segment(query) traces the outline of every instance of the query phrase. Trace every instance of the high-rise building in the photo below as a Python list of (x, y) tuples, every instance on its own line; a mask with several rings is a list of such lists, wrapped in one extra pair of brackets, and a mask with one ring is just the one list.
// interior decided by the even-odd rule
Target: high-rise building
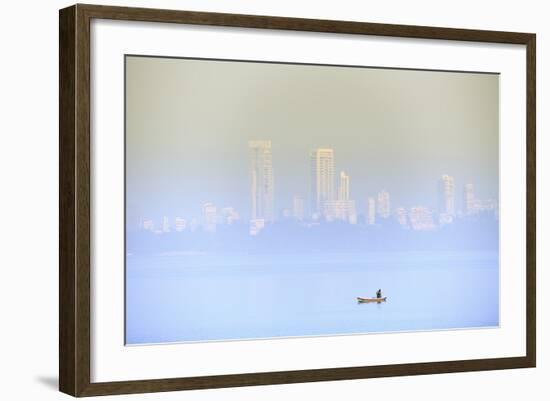
[(162, 231), (166, 233), (166, 232), (170, 232), (170, 225), (169, 218), (166, 216), (163, 217)]
[(439, 213), (451, 216), (455, 216), (454, 197), (454, 177), (447, 175), (443, 175), (438, 182), (438, 205)]
[(206, 203), (203, 205), (203, 209), (204, 227), (205, 231), (214, 232), (216, 231), (217, 219), (217, 207), (212, 203)]
[(265, 225), (265, 220), (263, 219), (251, 219), (250, 221), (249, 230), (249, 234), (253, 236), (257, 235), (264, 229)]
[(180, 217), (176, 217), (174, 227), (175, 227), (175, 231), (180, 232), (184, 231), (186, 229), (187, 223), (186, 219)]
[(370, 226), (371, 225), (375, 224), (376, 209), (376, 205), (375, 200), (373, 197), (369, 197), (367, 201), (367, 222)]
[(353, 224), (357, 224), (357, 216), (355, 204), (355, 200), (333, 200), (331, 201), (325, 201), (323, 204), (323, 215), (327, 221), (341, 220)]
[(348, 175), (343, 171), (341, 172), (340, 173), (339, 181), (338, 194), (338, 200), (342, 201), (346, 201), (349, 200), (349, 196), (350, 180), (349, 175)]
[(153, 220), (149, 219), (145, 219), (147, 220), (144, 220), (142, 226), (144, 230), (146, 230), (150, 231), (154, 230), (154, 224)]
[(477, 199), (473, 200), (472, 213), (476, 214), (478, 213), (485, 212), (498, 211), (498, 203), (496, 200), (490, 199), (483, 200), (481, 199)]
[(251, 206), (251, 219), (263, 219), (266, 221), (273, 221), (274, 217), (274, 189), (271, 141), (267, 140), (256, 140), (248, 142), (250, 153), (250, 184)]
[(418, 206), (410, 209), (409, 214), (409, 219), (411, 227), (415, 230), (423, 231), (435, 229), (432, 213), (428, 208), (422, 206)]
[(405, 208), (404, 207), (400, 207), (396, 209), (395, 210), (395, 216), (397, 221), (400, 225), (404, 227), (408, 227), (408, 223), (407, 212)]
[(463, 194), (463, 198), (462, 211), (463, 215), (470, 216), (485, 212), (493, 212), (498, 219), (498, 201), (491, 199), (485, 199), (485, 200), (476, 198), (473, 184), (469, 183), (464, 186)]
[(293, 211), (292, 213), (293, 217), (299, 220), (303, 220), (304, 216), (304, 199), (298, 196), (294, 196), (293, 201)]
[(310, 155), (310, 174), (311, 196), (311, 213), (318, 216), (323, 213), (323, 206), (324, 202), (334, 200), (335, 196), (334, 183), (334, 153), (333, 149), (320, 149), (313, 150)]
[(378, 215), (382, 218), (386, 218), (390, 217), (390, 205), (390, 197), (389, 193), (385, 190), (383, 190), (378, 193), (378, 205), (377, 209), (378, 211)]
[(464, 215), (470, 215), (474, 213), (475, 203), (475, 199), (474, 188), (473, 184), (469, 183), (464, 186), (463, 197), (463, 202), (462, 211)]
[(236, 210), (232, 207), (224, 207), (222, 210), (222, 215), (223, 223), (228, 225), (232, 224), (240, 219), (240, 217), (239, 213), (235, 211)]
[(339, 176), (338, 195), (336, 200), (325, 200), (323, 203), (323, 215), (327, 221), (342, 220), (352, 224), (357, 224), (357, 216), (355, 204), (355, 201), (350, 199), (350, 178), (346, 173), (342, 171)]

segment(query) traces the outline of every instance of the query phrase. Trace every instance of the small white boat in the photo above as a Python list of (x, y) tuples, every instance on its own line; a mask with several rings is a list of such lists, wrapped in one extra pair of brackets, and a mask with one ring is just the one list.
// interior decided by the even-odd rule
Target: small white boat
[(357, 302), (362, 303), (378, 302), (378, 303), (386, 301), (387, 297), (377, 298), (369, 298), (357, 297)]

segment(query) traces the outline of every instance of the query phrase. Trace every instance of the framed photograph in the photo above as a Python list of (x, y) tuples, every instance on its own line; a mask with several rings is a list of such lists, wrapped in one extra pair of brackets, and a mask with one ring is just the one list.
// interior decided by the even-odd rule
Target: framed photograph
[(103, 6), (75, 5), (60, 11), (60, 390), (74, 396), (85, 396), (534, 367), (536, 359), (535, 278), (535, 34)]

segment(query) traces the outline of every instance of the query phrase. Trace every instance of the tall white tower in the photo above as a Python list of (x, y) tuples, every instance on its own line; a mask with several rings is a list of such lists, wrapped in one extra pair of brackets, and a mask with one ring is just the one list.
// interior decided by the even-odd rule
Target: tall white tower
[(343, 171), (341, 172), (340, 173), (339, 183), (338, 194), (338, 200), (344, 201), (348, 201), (349, 199), (350, 177)]
[(388, 218), (390, 215), (390, 210), (391, 212), (390, 205), (390, 197), (389, 193), (385, 190), (383, 190), (378, 193), (378, 208), (377, 206), (379, 216), (383, 218)]
[(448, 216), (455, 216), (454, 195), (454, 177), (447, 175), (443, 175), (440, 179), (438, 183), (438, 201), (439, 213), (444, 214)]
[(310, 157), (311, 192), (311, 204), (312, 212), (318, 215), (322, 213), (324, 202), (334, 200), (335, 196), (334, 183), (334, 153), (333, 149), (323, 149), (319, 148), (311, 152)]
[(169, 218), (166, 216), (163, 217), (162, 231), (165, 232), (170, 232), (170, 225)]
[(462, 213), (465, 215), (470, 215), (474, 213), (475, 205), (475, 199), (474, 188), (473, 184), (469, 183), (464, 186), (463, 198), (463, 202)]
[(274, 193), (273, 170), (271, 143), (269, 140), (255, 140), (248, 143), (250, 154), (250, 184), (251, 206), (251, 219), (263, 219), (267, 221), (273, 221), (274, 217)]
[(367, 221), (369, 225), (371, 225), (375, 224), (376, 205), (374, 197), (369, 197), (367, 203), (368, 206), (367, 211)]
[(217, 218), (217, 207), (212, 203), (208, 202), (203, 205), (203, 211), (204, 227), (206, 231), (212, 232), (216, 232)]

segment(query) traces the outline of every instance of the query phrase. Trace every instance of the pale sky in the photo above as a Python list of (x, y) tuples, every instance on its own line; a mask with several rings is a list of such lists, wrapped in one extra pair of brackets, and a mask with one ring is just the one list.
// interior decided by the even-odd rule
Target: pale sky
[(249, 211), (248, 139), (272, 140), (276, 212), (292, 206), (292, 197), (298, 194), (308, 199), (309, 177), (309, 151), (318, 147), (334, 148), (335, 175), (344, 170), (350, 177), (350, 196), (356, 201), (358, 213), (364, 213), (368, 196), (375, 196), (382, 188), (390, 192), (392, 207), (436, 206), (437, 179), (445, 173), (455, 177), (456, 193), (455, 203), (460, 206), (463, 184), (473, 182), (477, 197), (498, 199), (499, 76), (495, 74), (463, 73), (199, 60), (175, 59), (128, 56), (126, 62), (126, 164), (127, 206), (129, 216), (157, 217), (162, 215), (200, 218), (202, 203), (213, 202), (219, 207), (233, 206), (247, 219)]

